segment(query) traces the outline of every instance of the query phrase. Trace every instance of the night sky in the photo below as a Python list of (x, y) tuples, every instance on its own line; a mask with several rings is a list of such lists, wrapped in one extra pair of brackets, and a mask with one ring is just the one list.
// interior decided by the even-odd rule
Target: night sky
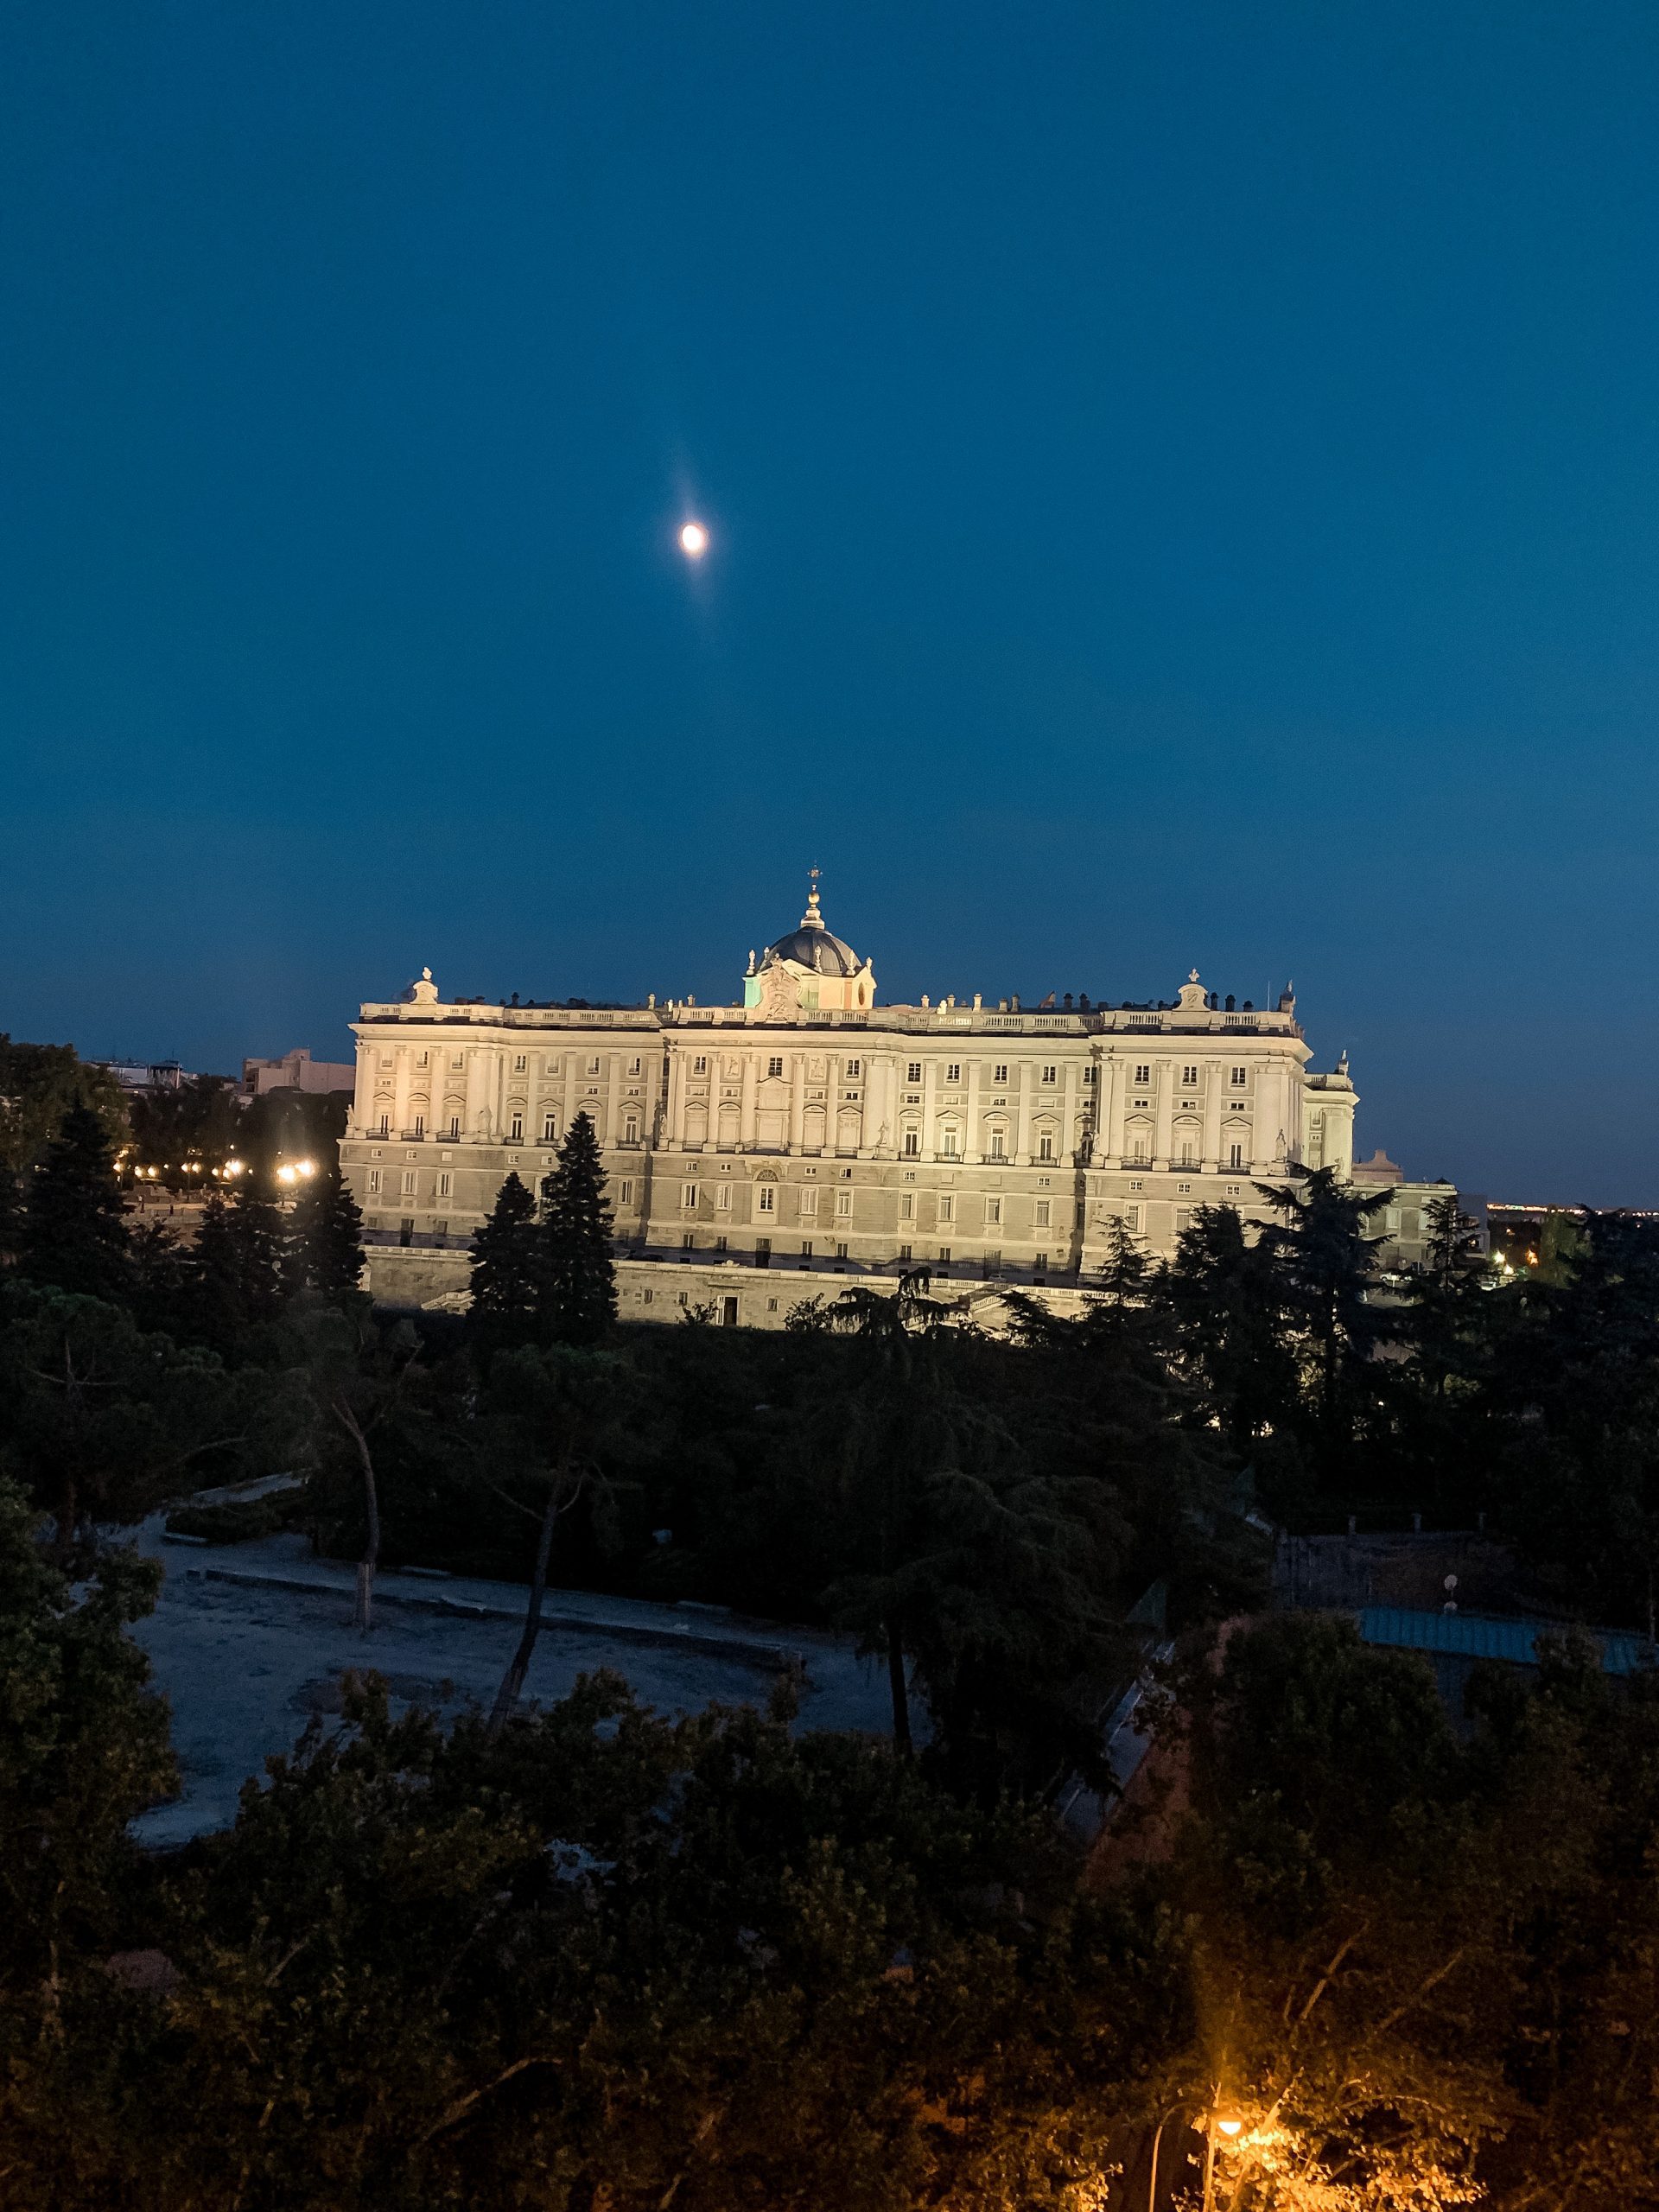
[[(25, 0), (0, 22), (0, 1029), (217, 1069), (297, 1044), (346, 1058), (351, 1014), (430, 963), (447, 995), (734, 997), (747, 952), (795, 925), (817, 861), (830, 924), (874, 958), (881, 993), (1172, 997), (1186, 971), (1258, 1003), (1293, 976), (1319, 1066), (1352, 1052), (1362, 1145), (1494, 1196), (1658, 1204), (1654, 731), (1659, 715), (1659, 9), (1637, 4), (1005, 4), (298, 0)], [(689, 513), (714, 532), (700, 569), (674, 546)]]

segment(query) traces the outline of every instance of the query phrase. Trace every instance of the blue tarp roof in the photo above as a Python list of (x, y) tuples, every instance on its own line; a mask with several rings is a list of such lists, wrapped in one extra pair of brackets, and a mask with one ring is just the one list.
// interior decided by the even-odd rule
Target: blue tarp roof
[[(1535, 1643), (1540, 1637), (1561, 1636), (1562, 1625), (1534, 1619), (1370, 1606), (1358, 1615), (1361, 1637), (1369, 1643), (1474, 1659), (1492, 1659), (1521, 1665), (1536, 1664)], [(1619, 1631), (1586, 1630), (1601, 1648), (1603, 1671), (1620, 1676), (1659, 1663), (1653, 1646), (1643, 1637)]]

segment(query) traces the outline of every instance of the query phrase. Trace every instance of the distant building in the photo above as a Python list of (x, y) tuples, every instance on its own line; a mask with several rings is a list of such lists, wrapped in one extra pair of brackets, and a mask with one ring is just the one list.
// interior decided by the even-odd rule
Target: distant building
[(87, 1064), (102, 1067), (110, 1073), (124, 1093), (151, 1093), (179, 1090), (188, 1077), (177, 1060), (149, 1063), (112, 1058), (92, 1059)]
[(1256, 1185), (1291, 1181), (1298, 1166), (1326, 1166), (1345, 1180), (1395, 1185), (1382, 1255), (1394, 1267), (1421, 1257), (1424, 1210), (1451, 1186), (1408, 1183), (1380, 1156), (1356, 1176), (1352, 1139), (1357, 1096), (1344, 1054), (1332, 1071), (1314, 1072), (1290, 990), (1262, 1008), (1207, 990), (1194, 970), (1172, 1001), (1147, 1004), (963, 1000), (878, 1007), (873, 965), (827, 929), (815, 887), (799, 925), (749, 963), (739, 1004), (699, 1007), (689, 1000), (628, 1007), (443, 1001), (429, 970), (398, 1001), (361, 1007), (354, 1100), (340, 1158), (365, 1217), (372, 1290), (389, 1302), (452, 1307), (466, 1300), (472, 1236), (510, 1171), (535, 1189), (577, 1113), (589, 1116), (602, 1147), (614, 1211), (622, 1317), (665, 1320), (711, 1300), (722, 1321), (780, 1327), (794, 1305), (854, 1275), (889, 1289), (905, 1268), (957, 1280), (977, 1304), (995, 1283), (1038, 1288), (1060, 1310), (1072, 1310), (1122, 1230), (1154, 1255), (1167, 1255), (1199, 1205), (1232, 1205), (1257, 1223), (1273, 1216)]
[(274, 1090), (293, 1090), (316, 1094), (353, 1091), (358, 1073), (353, 1064), (315, 1061), (308, 1048), (296, 1048), (279, 1058), (245, 1058), (240, 1093), (248, 1101)]

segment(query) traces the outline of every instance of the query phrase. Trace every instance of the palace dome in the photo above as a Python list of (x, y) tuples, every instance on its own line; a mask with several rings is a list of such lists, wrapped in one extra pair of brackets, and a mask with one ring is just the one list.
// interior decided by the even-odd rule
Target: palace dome
[(810, 893), (807, 910), (797, 929), (768, 947), (761, 965), (775, 961), (787, 961), (825, 976), (850, 977), (859, 974), (864, 964), (851, 947), (826, 927), (820, 914), (818, 893), (815, 887)]

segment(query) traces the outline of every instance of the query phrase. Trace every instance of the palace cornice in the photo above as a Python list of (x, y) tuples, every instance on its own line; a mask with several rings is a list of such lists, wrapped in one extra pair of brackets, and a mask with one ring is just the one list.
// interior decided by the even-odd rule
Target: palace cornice
[(1266, 1035), (1303, 1041), (1303, 1032), (1294, 1014), (1267, 1010), (1245, 1014), (1187, 1008), (1091, 1008), (1088, 1013), (920, 1007), (891, 1005), (863, 1012), (804, 1010), (790, 1018), (737, 1007), (690, 1007), (594, 1008), (489, 1007), (365, 1003), (353, 1029), (358, 1034), (390, 1027), (404, 1032), (442, 1028), (521, 1036), (526, 1032), (745, 1032), (832, 1037), (850, 1032), (906, 1037), (1016, 1036), (1052, 1039), (1105, 1035), (1223, 1039)]

